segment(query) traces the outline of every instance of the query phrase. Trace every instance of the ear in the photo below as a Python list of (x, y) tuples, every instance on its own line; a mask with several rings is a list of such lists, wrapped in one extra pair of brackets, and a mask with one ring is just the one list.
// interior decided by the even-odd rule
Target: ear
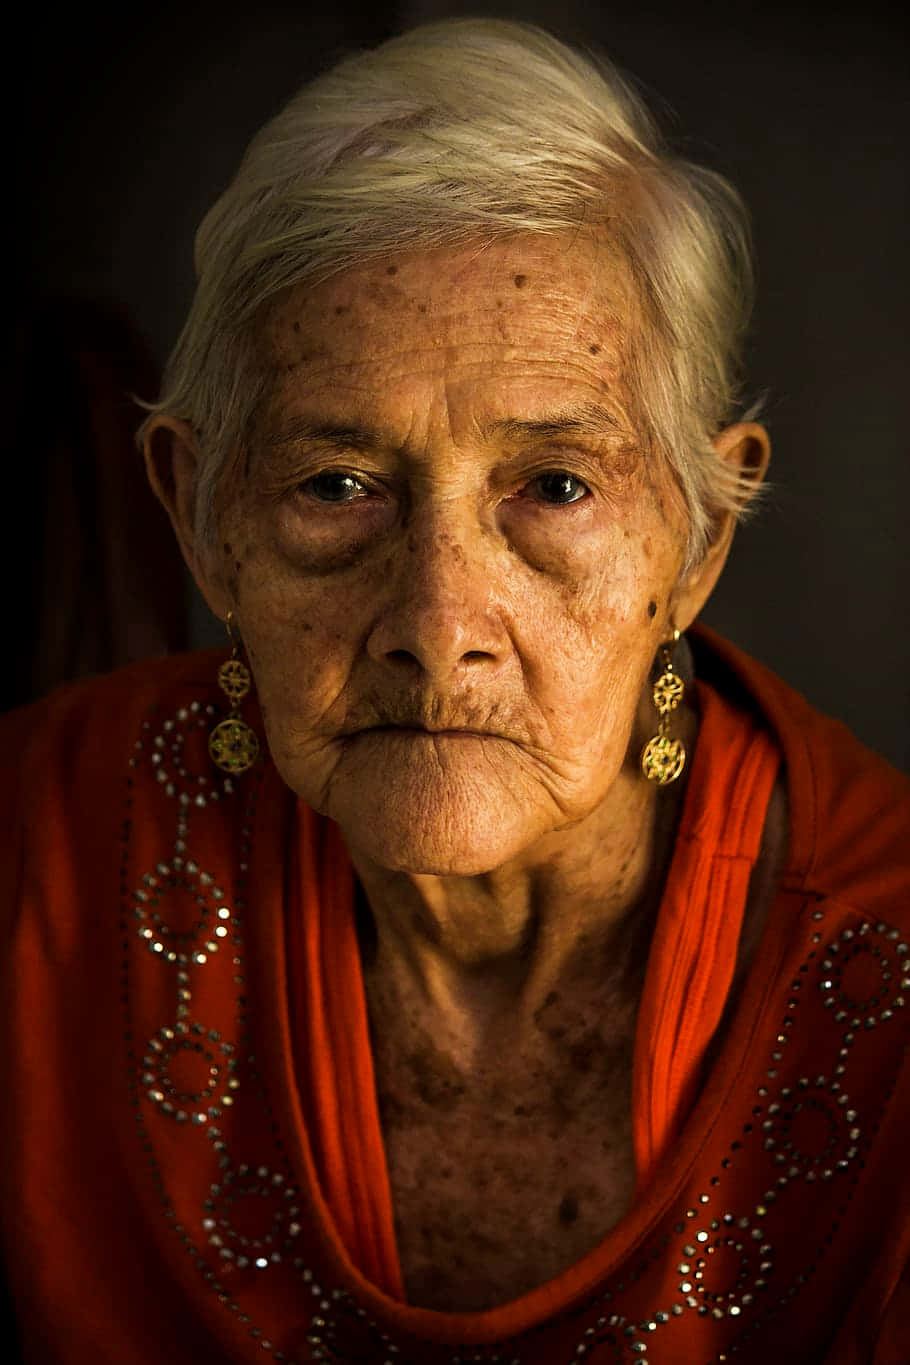
[[(672, 618), (675, 626), (682, 632), (694, 621), (706, 603), (718, 580), (728, 556), (736, 524), (734, 514), (726, 512), (718, 521), (714, 535), (706, 553), (696, 566), (681, 578), (672, 600)], [(770, 439), (763, 425), (753, 422), (739, 422), (725, 428), (711, 441), (715, 452), (726, 464), (752, 482), (757, 490), (765, 477), (770, 459)]]
[(196, 433), (186, 421), (168, 416), (156, 416), (147, 429), (142, 447), (148, 479), (154, 492), (168, 513), (186, 563), (207, 604), (217, 617), (225, 619), (231, 605), (223, 584), (212, 570), (212, 555), (208, 553), (196, 526), (196, 492), (200, 454)]

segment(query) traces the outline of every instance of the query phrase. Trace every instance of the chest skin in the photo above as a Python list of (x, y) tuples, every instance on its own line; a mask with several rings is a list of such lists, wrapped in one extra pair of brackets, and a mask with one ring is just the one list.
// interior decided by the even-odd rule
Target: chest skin
[(635, 1182), (630, 1103), (635, 1009), (598, 1020), (553, 991), (534, 1022), (541, 1036), (534, 1056), (523, 1056), (506, 1044), (500, 1057), (465, 1074), (425, 1036), (414, 1035), (404, 1058), (380, 1045), (377, 1058), (377, 1084), (401, 1265), (408, 1303), (444, 1311), (478, 1311), (510, 1301), (559, 1273), (592, 1249), (630, 1206)]
[[(559, 1274), (595, 1248), (633, 1203), (636, 1176), (632, 1138), (631, 1092), (636, 1018), (658, 906), (654, 902), (643, 911), (614, 971), (581, 977), (548, 994), (520, 1042), (504, 1034), (478, 1063), (465, 1068), (442, 1045), (422, 1009), (383, 1010), (380, 994), (365, 973), (371, 1019), (376, 1087), (390, 1182), (400, 1263), (408, 1304), (440, 1311), (482, 1311), (507, 1303)], [(771, 798), (760, 855), (752, 874), (727, 1007), (707, 1053), (703, 1081), (723, 1046), (777, 886), (786, 854), (788, 819), (785, 789), (780, 781)]]

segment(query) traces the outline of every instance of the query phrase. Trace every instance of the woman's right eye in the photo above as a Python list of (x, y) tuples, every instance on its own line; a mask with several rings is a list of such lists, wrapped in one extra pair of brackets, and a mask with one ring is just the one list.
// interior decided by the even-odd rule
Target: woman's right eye
[(317, 501), (335, 504), (349, 503), (367, 495), (368, 491), (362, 482), (354, 475), (341, 471), (326, 471), (308, 478), (299, 486), (302, 490)]

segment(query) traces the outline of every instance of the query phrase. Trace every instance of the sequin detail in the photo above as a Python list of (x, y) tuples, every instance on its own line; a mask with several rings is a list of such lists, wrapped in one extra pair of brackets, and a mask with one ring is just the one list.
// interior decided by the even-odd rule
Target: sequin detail
[[(428, 1359), (427, 1347), (387, 1331), (343, 1284), (327, 1284), (301, 1252), (307, 1228), (299, 1174), (290, 1168), (256, 1061), (246, 978), (247, 871), (263, 765), (239, 778), (221, 777), (204, 752), (215, 704), (193, 701), (166, 718), (150, 715), (129, 757), (128, 806), (122, 855), (124, 990), (131, 1060), (130, 1085), (137, 1135), (162, 1216), (226, 1316), (240, 1325), (250, 1340), (250, 1359), (269, 1357), (286, 1365), (363, 1360), (366, 1365), (415, 1365)], [(834, 1242), (847, 1215), (887, 1096), (887, 1075), (869, 1088), (871, 1046), (878, 1071), (896, 1070), (907, 1042), (908, 945), (891, 925), (842, 912), (830, 931), (824, 903), (811, 902), (802, 911), (805, 953), (781, 997), (777, 1032), (754, 1071), (756, 1085), (735, 1136), (638, 1247), (631, 1249), (622, 1269), (582, 1304), (512, 1342), (433, 1349), (440, 1365), (525, 1365), (524, 1342), (556, 1364), (589, 1360), (599, 1365), (677, 1361), (680, 1323), (703, 1320), (708, 1360), (748, 1359), (769, 1325), (785, 1321)], [(169, 1186), (167, 1154), (174, 1142), (193, 1144), (200, 1177), (195, 1208), (179, 1207)], [(212, 866), (194, 854), (196, 833), (207, 831), (206, 847), (217, 846), (210, 821), (235, 832), (224, 844), (224, 865)], [(135, 1033), (134, 999), (160, 999), (160, 1015)], [(141, 866), (131, 818), (140, 787), (144, 836)], [(258, 1307), (265, 1278), (272, 1284), (266, 1301), (286, 1305), (286, 1322)], [(161, 831), (160, 847), (149, 858), (148, 813)], [(231, 1009), (212, 1018), (212, 1000), (228, 995)], [(215, 976), (231, 990), (210, 991)]]

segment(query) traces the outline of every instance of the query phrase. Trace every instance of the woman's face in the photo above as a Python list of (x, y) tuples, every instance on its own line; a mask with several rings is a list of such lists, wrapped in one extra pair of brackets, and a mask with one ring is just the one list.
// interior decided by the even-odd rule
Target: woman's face
[(499, 867), (594, 813), (618, 782), (638, 782), (636, 713), (657, 648), (675, 623), (684, 629), (705, 596), (697, 575), (678, 586), (686, 539), (686, 515), (676, 487), (638, 441), (623, 383), (625, 284), (607, 252), (591, 243), (524, 239), (490, 248), (407, 254), (286, 295), (271, 314), (263, 343), (275, 378), (245, 466), (227, 490), (218, 555), (201, 574), (203, 589), (219, 615), (233, 609), (253, 670), (271, 753), (283, 778), (303, 799), (341, 824), (349, 845), (385, 867), (416, 872), (473, 874)]

